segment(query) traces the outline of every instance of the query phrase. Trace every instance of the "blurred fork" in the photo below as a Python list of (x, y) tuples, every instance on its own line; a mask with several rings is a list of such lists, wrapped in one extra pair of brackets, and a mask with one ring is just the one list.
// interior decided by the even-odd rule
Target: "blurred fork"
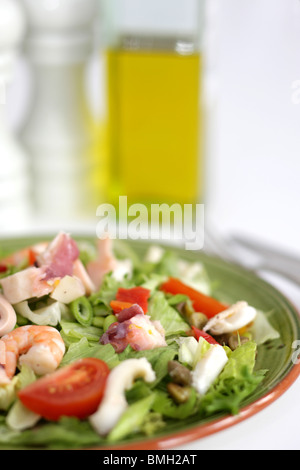
[(226, 261), (237, 264), (257, 273), (264, 272), (274, 273), (283, 277), (289, 280), (298, 286), (300, 285), (300, 258), (277, 248), (269, 246), (266, 244), (257, 240), (251, 239), (241, 236), (221, 237), (213, 227), (206, 224), (205, 230), (204, 251), (211, 255), (224, 259)]

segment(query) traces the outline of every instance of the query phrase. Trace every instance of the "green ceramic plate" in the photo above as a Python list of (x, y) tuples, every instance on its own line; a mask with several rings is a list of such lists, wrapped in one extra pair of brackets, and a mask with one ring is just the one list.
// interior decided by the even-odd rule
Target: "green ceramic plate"
[[(186, 421), (164, 430), (162, 434), (154, 438), (122, 442), (117, 445), (108, 447), (112, 449), (168, 449), (203, 437), (219, 431), (235, 424), (249, 417), (267, 406), (287, 390), (300, 374), (300, 364), (296, 364), (292, 361), (295, 350), (292, 345), (294, 341), (300, 339), (300, 320), (298, 312), (288, 299), (268, 283), (246, 270), (218, 259), (207, 256), (201, 252), (192, 252), (171, 247), (184, 259), (191, 261), (199, 260), (204, 264), (211, 280), (215, 286), (215, 294), (221, 299), (232, 303), (239, 300), (244, 300), (263, 312), (268, 312), (268, 320), (280, 334), (280, 338), (259, 347), (257, 357), (257, 369), (269, 369), (263, 382), (245, 403), (238, 416), (228, 416), (220, 415), (203, 422)], [(0, 240), (0, 251), (1, 255), (29, 245), (41, 239), (35, 238), (22, 238), (24, 239), (6, 240)], [(149, 244), (145, 242), (128, 242), (129, 246), (135, 250), (138, 255), (142, 255), (147, 251)], [(89, 241), (92, 237), (86, 237)]]

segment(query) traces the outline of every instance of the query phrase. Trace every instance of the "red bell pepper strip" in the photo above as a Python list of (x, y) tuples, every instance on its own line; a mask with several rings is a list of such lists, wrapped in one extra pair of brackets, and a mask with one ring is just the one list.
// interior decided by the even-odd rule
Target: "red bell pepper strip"
[(8, 269), (7, 266), (6, 266), (2, 264), (0, 264), (0, 273), (5, 273), (7, 270)]
[(35, 264), (37, 256), (36, 258), (36, 256), (35, 252), (33, 250), (29, 249), (28, 252), (28, 260), (29, 266), (33, 266)]
[(116, 300), (122, 302), (126, 302), (132, 304), (138, 304), (143, 310), (145, 315), (147, 313), (148, 309), (148, 300), (151, 294), (150, 290), (144, 288), (139, 286), (140, 287), (128, 288), (130, 289), (123, 288), (119, 288), (116, 295)]
[(199, 342), (200, 337), (203, 337), (208, 343), (213, 344), (219, 344), (212, 336), (205, 332), (201, 330), (200, 330), (194, 326), (192, 326), (192, 329), (195, 337)]
[(112, 307), (114, 314), (119, 313), (123, 310), (129, 308), (133, 305), (132, 303), (124, 302), (116, 300), (112, 300), (110, 303), (111, 309)]
[(178, 294), (182, 294), (188, 296), (192, 302), (194, 308), (196, 312), (200, 312), (204, 314), (209, 318), (213, 317), (217, 314), (225, 310), (228, 307), (215, 299), (204, 294), (196, 290), (185, 284), (179, 280), (174, 278), (169, 278), (166, 282), (161, 285), (161, 290), (174, 295)]

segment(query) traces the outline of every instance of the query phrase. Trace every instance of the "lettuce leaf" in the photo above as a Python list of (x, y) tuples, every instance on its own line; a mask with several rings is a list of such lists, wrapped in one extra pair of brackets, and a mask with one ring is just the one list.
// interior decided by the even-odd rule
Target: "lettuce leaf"
[(18, 379), (16, 375), (11, 381), (9, 384), (4, 385), (0, 386), (0, 410), (7, 411), (16, 398), (16, 388), (18, 383)]
[(124, 438), (129, 435), (139, 432), (142, 426), (144, 421), (150, 410), (155, 398), (155, 393), (152, 394), (134, 403), (127, 408), (116, 425), (114, 427), (107, 437), (108, 441), (115, 441), (120, 440)]
[(88, 357), (92, 357), (100, 359), (107, 363), (108, 367), (111, 369), (120, 363), (119, 358), (111, 344), (104, 345), (98, 344), (90, 345), (89, 341), (84, 336), (81, 340), (76, 343), (71, 344), (62, 361), (60, 367), (66, 366), (73, 362), (82, 358)]
[(0, 448), (11, 449), (15, 447), (20, 448), (32, 449), (41, 448), (55, 449), (76, 448), (80, 448), (99, 444), (104, 442), (91, 427), (88, 421), (81, 421), (75, 418), (67, 418), (63, 417), (58, 423), (51, 422), (47, 422), (37, 426), (35, 429), (26, 430), (22, 432), (11, 430), (5, 425), (0, 425)]
[(103, 306), (106, 308), (108, 313), (111, 313), (110, 302), (116, 298), (116, 294), (119, 287), (128, 288), (133, 286), (132, 281), (127, 279), (126, 279), (121, 282), (115, 279), (112, 275), (112, 273), (107, 273), (104, 277), (101, 287), (98, 291), (90, 296), (89, 299), (90, 302), (94, 308), (96, 307)]
[(148, 313), (150, 316), (152, 321), (160, 321), (165, 331), (166, 337), (174, 335), (183, 334), (190, 329), (190, 325), (183, 319), (179, 312), (170, 305), (163, 292), (156, 291), (150, 299)]
[(279, 332), (273, 328), (268, 319), (267, 314), (257, 310), (257, 314), (254, 322), (251, 328), (250, 327), (250, 332), (253, 338), (257, 345), (262, 344), (269, 340), (278, 339), (280, 336)]
[(241, 377), (241, 372), (245, 365), (250, 373), (252, 373), (255, 365), (255, 361), (257, 346), (254, 341), (248, 341), (240, 346), (236, 349), (228, 353), (229, 359), (218, 379), (223, 380), (227, 378), (235, 378), (237, 379)]
[(255, 372), (254, 369), (257, 345), (252, 341), (245, 343), (229, 354), (229, 359), (223, 370), (216, 381), (211, 387), (207, 393), (201, 400), (199, 408), (199, 414), (204, 417), (220, 412), (228, 412), (234, 415), (238, 413), (243, 402), (258, 386), (264, 378), (267, 371), (263, 370)]
[(36, 376), (30, 367), (23, 365), (20, 372), (16, 375), (13, 378), (9, 384), (0, 386), (0, 410), (7, 411), (12, 404), (17, 398), (17, 391), (23, 388), (31, 383), (36, 380)]
[(195, 414), (197, 411), (197, 406), (199, 398), (197, 393), (195, 389), (191, 388), (190, 396), (186, 403), (177, 405), (167, 393), (161, 390), (157, 391), (156, 394), (155, 400), (153, 404), (153, 410), (163, 416), (174, 419), (181, 420), (185, 419), (190, 416)]
[(61, 329), (60, 333), (68, 348), (72, 343), (77, 342), (82, 338), (86, 338), (89, 342), (96, 343), (98, 342), (103, 332), (103, 329), (93, 326), (83, 326), (76, 322), (62, 321), (60, 323)]

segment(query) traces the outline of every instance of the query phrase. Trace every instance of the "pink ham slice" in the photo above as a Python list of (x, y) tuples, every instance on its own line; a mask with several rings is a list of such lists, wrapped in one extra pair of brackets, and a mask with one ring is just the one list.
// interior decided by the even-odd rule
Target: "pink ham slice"
[[(163, 328), (159, 321), (151, 321), (150, 317), (139, 312), (135, 305), (127, 309), (126, 315), (121, 319), (125, 320), (120, 322), (121, 318), (118, 318), (119, 321), (112, 324), (102, 336), (100, 340), (100, 344), (111, 344), (117, 353), (121, 353), (129, 344), (135, 351), (154, 349), (154, 348), (166, 346), (165, 333)], [(133, 315), (128, 319), (127, 319), (130, 314)]]
[(4, 297), (13, 305), (31, 298), (39, 298), (52, 292), (54, 288), (54, 280), (73, 275), (74, 262), (79, 258), (79, 250), (76, 243), (68, 234), (60, 233), (50, 244), (44, 245), (45, 249), (41, 251), (37, 257), (37, 267), (32, 267), (25, 269), (5, 278), (1, 279), (1, 283), (3, 290)]
[(143, 315), (144, 313), (143, 309), (137, 304), (134, 304), (128, 308), (124, 309), (118, 313), (116, 315), (117, 318), (119, 323), (123, 322), (130, 319), (136, 315)]

